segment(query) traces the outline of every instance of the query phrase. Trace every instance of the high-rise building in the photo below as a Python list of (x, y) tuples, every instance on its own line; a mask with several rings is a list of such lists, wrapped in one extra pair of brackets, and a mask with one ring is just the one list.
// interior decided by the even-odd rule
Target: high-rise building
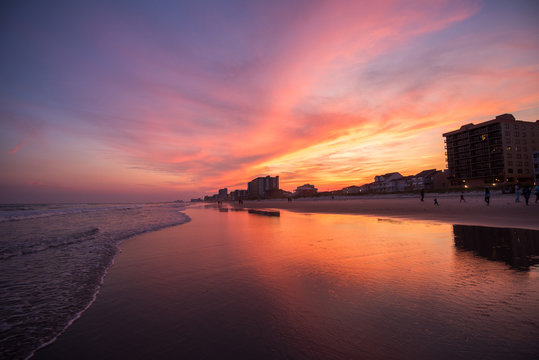
[(250, 198), (262, 198), (270, 196), (272, 192), (279, 190), (279, 176), (273, 177), (267, 176), (265, 177), (259, 177), (255, 179), (248, 183), (248, 194)]
[(465, 183), (476, 186), (501, 183), (508, 184), (533, 182), (534, 172), (532, 158), (532, 152), (539, 150), (539, 120), (535, 122), (529, 122), (517, 120), (510, 114), (498, 115), (495, 119), (478, 124), (468, 124), (463, 126), (458, 130), (452, 131), (444, 134), (446, 146), (446, 157), (449, 175), (454, 183)]
[(220, 200), (224, 200), (227, 199), (228, 195), (228, 190), (227, 188), (223, 188), (218, 190), (218, 197)]

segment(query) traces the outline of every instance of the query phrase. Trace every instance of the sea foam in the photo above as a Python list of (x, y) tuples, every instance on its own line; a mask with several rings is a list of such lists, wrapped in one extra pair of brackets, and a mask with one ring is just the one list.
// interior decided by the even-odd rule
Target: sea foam
[(138, 234), (184, 223), (190, 220), (188, 216), (180, 211), (185, 208), (175, 203), (159, 203), (155, 204), (91, 204), (27, 205), (0, 205), (0, 305), (0, 358), (21, 359), (30, 357), (35, 350), (51, 342), (88, 308), (95, 299), (107, 270), (118, 252), (118, 245), (122, 240)]

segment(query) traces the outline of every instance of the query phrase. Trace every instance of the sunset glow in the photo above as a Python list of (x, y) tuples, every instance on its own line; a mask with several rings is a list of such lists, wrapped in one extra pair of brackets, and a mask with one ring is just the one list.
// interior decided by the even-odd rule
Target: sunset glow
[(375, 175), (396, 171), (408, 176), (429, 168), (446, 168), (442, 133), (504, 113), (513, 113), (518, 120), (539, 120), (539, 7), (536, 1), (276, 1), (222, 1), (153, 3), (140, 1), (43, 2), (25, 1), (2, 5), (0, 27), (1, 98), (0, 103), (0, 202), (84, 201), (154, 201), (184, 199), (215, 193), (218, 188), (245, 189), (247, 182), (258, 176), (280, 175), (282, 189), (289, 190), (308, 182), (324, 191), (371, 182)]

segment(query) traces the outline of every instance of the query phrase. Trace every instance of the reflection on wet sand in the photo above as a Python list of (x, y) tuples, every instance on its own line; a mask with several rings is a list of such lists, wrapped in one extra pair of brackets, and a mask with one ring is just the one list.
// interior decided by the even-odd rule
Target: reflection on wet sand
[(455, 246), (459, 249), (468, 251), (472, 251), (477, 255), (492, 260), (505, 262), (511, 266), (520, 270), (528, 270), (532, 266), (539, 264), (539, 231), (520, 229), (498, 228), (476, 226), (454, 225), (453, 228)]
[[(539, 281), (539, 270), (536, 266), (528, 271), (508, 271), (504, 263), (488, 261), (454, 247), (453, 225), (341, 214), (302, 214), (281, 210), (279, 218), (235, 211), (223, 204), (229, 211), (220, 211), (218, 206), (190, 208), (187, 213), (192, 220), (187, 224), (150, 233), (126, 241), (95, 303), (56, 343), (38, 352), (36, 359), (244, 359), (479, 359), (535, 359), (539, 349)], [(484, 237), (471, 233), (472, 238)]]

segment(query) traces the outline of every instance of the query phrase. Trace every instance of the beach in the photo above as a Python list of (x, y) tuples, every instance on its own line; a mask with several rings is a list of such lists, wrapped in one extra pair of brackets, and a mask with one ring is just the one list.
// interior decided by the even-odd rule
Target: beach
[[(539, 272), (535, 263), (524, 262), (515, 249), (537, 248), (539, 237), (537, 231), (458, 225), (427, 219), (352, 214), (356, 200), (334, 201), (321, 201), (293, 201), (294, 211), (281, 210), (279, 217), (253, 214), (226, 206), (206, 205), (186, 209), (191, 222), (137, 236), (123, 242), (94, 303), (52, 344), (36, 352), (34, 359), (161, 359), (178, 358), (337, 359), (352, 358), (375, 359), (477, 359), (534, 359), (539, 350), (536, 340), (538, 336)], [(283, 201), (252, 202), (274, 208), (289, 206)], [(319, 206), (318, 210), (341, 212), (333, 214), (305, 210)], [(492, 258), (491, 248), (497, 248), (498, 258)]]
[[(427, 193), (422, 203), (419, 195), (379, 195), (326, 198), (298, 198), (289, 203), (286, 199), (254, 201), (245, 201), (243, 206), (247, 208), (272, 208), (307, 213), (348, 214), (357, 214), (373, 216), (384, 216), (405, 219), (427, 220), (452, 224), (474, 225), (539, 230), (539, 203), (534, 203), (535, 196), (531, 197), (527, 207), (522, 196), (517, 204), (514, 194), (502, 194), (498, 192), (492, 192), (489, 206), (485, 203), (483, 193), (477, 192), (465, 194), (465, 202), (460, 202), (460, 193), (435, 194)], [(439, 207), (434, 204), (434, 197), (438, 199)]]

